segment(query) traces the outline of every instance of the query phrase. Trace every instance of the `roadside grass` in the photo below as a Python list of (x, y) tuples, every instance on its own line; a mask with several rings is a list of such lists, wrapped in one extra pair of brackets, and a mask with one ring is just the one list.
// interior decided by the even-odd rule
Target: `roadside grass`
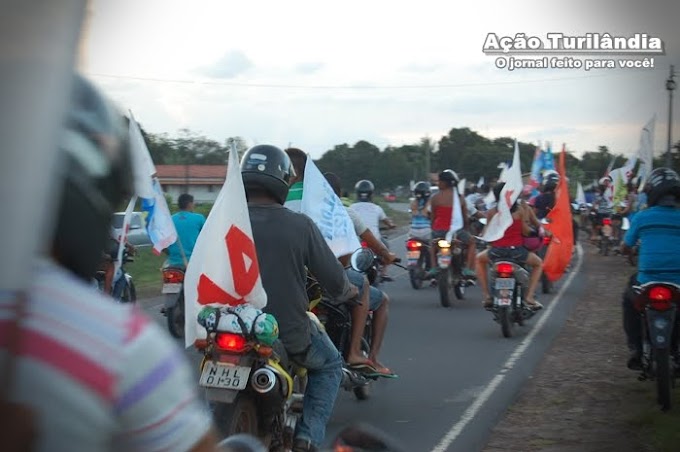
[(638, 399), (636, 414), (634, 414), (630, 421), (631, 425), (639, 431), (644, 443), (652, 446), (655, 452), (677, 452), (680, 448), (680, 386), (676, 386), (672, 394), (672, 399), (674, 403), (674, 407), (668, 412), (662, 412), (655, 403), (656, 397), (656, 389), (653, 382), (647, 382), (646, 387), (644, 391), (636, 391), (635, 398)]
[(164, 254), (158, 256), (154, 254), (150, 246), (138, 247), (134, 258), (134, 262), (127, 264), (127, 270), (133, 278), (137, 291), (138, 298), (145, 298), (160, 295), (162, 279), (160, 270), (166, 257)]

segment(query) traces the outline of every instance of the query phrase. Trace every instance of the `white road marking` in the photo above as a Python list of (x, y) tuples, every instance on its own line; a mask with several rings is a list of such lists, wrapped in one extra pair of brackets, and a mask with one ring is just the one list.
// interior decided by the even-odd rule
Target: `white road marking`
[(472, 404), (467, 409), (460, 418), (433, 449), (432, 452), (444, 452), (459, 436), (470, 421), (472, 421), (503, 381), (507, 375), (531, 344), (535, 336), (539, 333), (562, 296), (580, 270), (582, 262), (583, 251), (579, 243), (576, 247), (578, 258), (577, 265), (572, 268), (569, 276), (559, 291), (555, 296), (535, 326), (502, 366), (501, 370), (489, 383), (486, 388)]

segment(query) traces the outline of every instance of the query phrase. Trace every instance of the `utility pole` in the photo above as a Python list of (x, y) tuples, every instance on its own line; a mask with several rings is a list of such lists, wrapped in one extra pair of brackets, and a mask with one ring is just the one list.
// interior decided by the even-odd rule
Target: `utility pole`
[(430, 174), (431, 172), (430, 161), (432, 149), (430, 148), (433, 147), (429, 138), (425, 141), (424, 151), (425, 149), (425, 175), (426, 179), (425, 179), (429, 184), (430, 182)]
[(674, 78), (675, 74), (673, 64), (670, 67), (670, 75), (666, 82), (666, 88), (669, 93), (669, 99), (668, 134), (667, 152), (666, 159), (666, 165), (669, 169), (671, 166), (672, 135), (672, 116), (673, 96), (673, 92), (676, 87), (676, 84)]

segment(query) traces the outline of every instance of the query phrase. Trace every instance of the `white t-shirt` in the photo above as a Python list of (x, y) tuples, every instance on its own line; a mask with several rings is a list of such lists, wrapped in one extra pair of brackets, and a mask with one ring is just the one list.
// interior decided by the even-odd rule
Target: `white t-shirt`
[(379, 240), (381, 236), (379, 226), (381, 221), (387, 219), (387, 217), (383, 209), (379, 206), (370, 202), (356, 202), (348, 208), (357, 213), (364, 223)]
[(365, 232), (368, 228), (364, 223), (359, 215), (354, 211), (346, 207), (346, 210), (351, 220), (352, 220), (356, 235), (359, 236)]

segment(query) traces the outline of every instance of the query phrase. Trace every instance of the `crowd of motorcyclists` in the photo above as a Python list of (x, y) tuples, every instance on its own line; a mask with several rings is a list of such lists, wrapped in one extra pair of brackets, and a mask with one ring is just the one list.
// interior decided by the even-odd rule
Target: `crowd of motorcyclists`
[[(125, 118), (88, 82), (76, 75), (70, 108), (59, 149), (68, 165), (60, 180), (61, 198), (51, 254), (39, 262), (35, 284), (21, 301), (2, 299), (4, 312), (15, 313), (20, 321), (41, 326), (15, 329), (18, 336), (52, 346), (31, 349), (16, 355), (19, 386), (11, 405), (2, 405), (4, 412), (25, 423), (15, 431), (26, 436), (15, 439), (61, 450), (84, 451), (104, 450), (114, 444), (120, 450), (190, 450), (198, 452), (216, 450), (216, 437), (198, 397), (192, 375), (179, 349), (161, 330), (130, 307), (112, 303), (92, 293), (88, 282), (101, 263), (101, 250), (107, 250), (107, 261), (112, 259), (108, 224), (116, 206), (132, 194), (131, 161)], [(279, 338), (291, 360), (308, 370), (302, 418), (295, 431), (294, 451), (316, 450), (321, 446), (340, 385), (343, 363), (373, 375), (394, 378), (396, 374), (378, 360), (388, 321), (389, 295), (368, 283), (366, 276), (347, 267), (349, 256), (335, 257), (313, 220), (298, 212), (307, 156), (304, 151), (258, 144), (242, 157), (241, 169), (262, 283), (270, 298), (265, 310), (278, 320)], [(591, 239), (595, 239), (606, 215), (628, 216), (631, 224), (624, 238), (620, 226), (614, 226), (614, 237), (623, 241), (625, 250), (640, 243), (638, 271), (630, 286), (660, 280), (680, 286), (680, 177), (670, 169), (660, 168), (650, 173), (643, 191), (631, 184), (624, 206), (614, 206), (604, 194), (612, 180), (604, 177), (599, 194), (588, 208), (595, 212)], [(546, 173), (540, 195), (531, 202), (523, 195), (511, 208), (513, 222), (502, 237), (477, 254), (477, 238), (483, 234), (475, 220), (493, 217), (503, 184), (470, 188), (459, 194), (463, 228), (455, 232), (466, 252), (464, 276), (479, 281), (485, 309), (490, 307), (486, 268), (492, 259), (509, 259), (532, 268), (525, 302), (532, 311), (542, 309), (534, 294), (541, 275), (541, 258), (524, 246), (526, 239), (546, 234), (541, 222), (554, 206), (559, 174)], [(424, 240), (443, 240), (451, 228), (459, 176), (448, 168), (438, 174), (438, 192), (432, 196), (429, 180), (415, 183), (410, 234)], [(342, 357), (324, 330), (308, 317), (307, 274), (312, 274), (335, 303), (350, 303), (354, 320), (348, 356)], [(383, 261), (385, 267), (399, 261), (382, 240), (379, 223), (395, 226), (372, 199), (374, 183), (364, 180), (355, 185), (357, 202), (346, 208), (357, 234)], [(192, 212), (191, 196), (180, 198), (180, 212), (173, 217), (180, 241), (167, 251), (173, 265), (186, 265), (206, 218)], [(624, 295), (624, 324), (631, 353), (629, 368), (640, 368), (640, 333), (630, 292)], [(367, 357), (359, 348), (368, 311), (373, 311), (372, 349)], [(337, 175), (328, 172), (324, 175), (339, 198), (343, 187)], [(433, 250), (428, 277), (439, 272)], [(58, 380), (59, 386), (46, 386), (44, 382)], [(62, 415), (78, 412), (77, 418)]]

